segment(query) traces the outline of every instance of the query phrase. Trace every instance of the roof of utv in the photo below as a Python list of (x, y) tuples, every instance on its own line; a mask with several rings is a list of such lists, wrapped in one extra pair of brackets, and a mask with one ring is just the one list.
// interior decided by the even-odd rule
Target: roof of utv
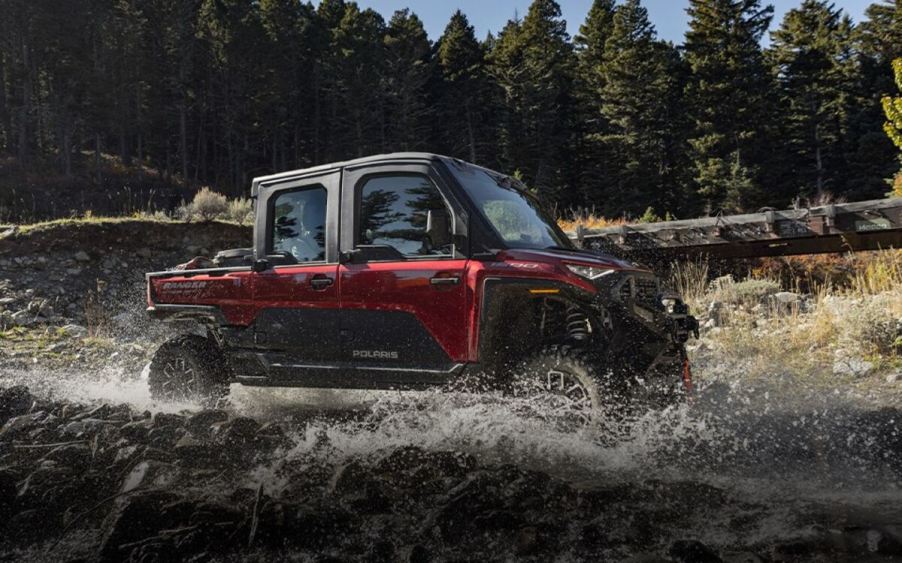
[(325, 164), (309, 168), (283, 172), (254, 178), (252, 182), (251, 196), (256, 197), (261, 186), (276, 183), (285, 180), (311, 175), (315, 175), (326, 171), (381, 162), (418, 162), (451, 158), (433, 153), (413, 152), (399, 152), (369, 156), (352, 160)]

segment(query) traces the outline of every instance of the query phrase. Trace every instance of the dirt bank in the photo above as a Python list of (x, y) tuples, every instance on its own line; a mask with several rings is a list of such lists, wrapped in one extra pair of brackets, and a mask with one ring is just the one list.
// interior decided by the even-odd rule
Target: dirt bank
[[(225, 248), (248, 246), (251, 235), (251, 228), (218, 222), (197, 224), (144, 220), (101, 220), (60, 221), (9, 231), (0, 240), (0, 335), (3, 341), (0, 347), (0, 365), (25, 367), (34, 363), (68, 366), (108, 360), (111, 354), (144, 356), (148, 338), (163, 330), (145, 317), (144, 274), (173, 266), (197, 255), (208, 255)], [(141, 350), (122, 349), (122, 344), (133, 344)]]

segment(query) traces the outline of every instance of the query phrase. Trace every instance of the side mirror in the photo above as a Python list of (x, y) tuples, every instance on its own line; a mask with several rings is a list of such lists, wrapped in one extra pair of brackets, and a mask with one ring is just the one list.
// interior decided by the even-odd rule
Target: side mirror
[(451, 221), (450, 215), (443, 209), (432, 209), (427, 211), (426, 235), (429, 239), (433, 248), (440, 248), (452, 244)]
[(269, 269), (270, 269), (271, 265), (269, 261), (264, 259), (258, 259), (253, 262), (251, 268), (252, 272), (261, 273)]

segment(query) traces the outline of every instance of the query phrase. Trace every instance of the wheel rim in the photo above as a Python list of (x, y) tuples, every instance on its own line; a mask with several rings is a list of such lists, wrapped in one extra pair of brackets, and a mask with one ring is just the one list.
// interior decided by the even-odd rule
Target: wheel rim
[(541, 419), (551, 419), (566, 426), (584, 426), (590, 423), (593, 417), (593, 406), (592, 394), (585, 384), (575, 375), (558, 368), (550, 368), (528, 378), (526, 393), (528, 399), (539, 403), (547, 408), (547, 412), (541, 414)]
[(167, 395), (175, 399), (187, 399), (199, 397), (202, 391), (200, 375), (188, 359), (182, 356), (174, 358), (166, 362), (163, 368), (163, 373), (165, 377), (164, 389)]

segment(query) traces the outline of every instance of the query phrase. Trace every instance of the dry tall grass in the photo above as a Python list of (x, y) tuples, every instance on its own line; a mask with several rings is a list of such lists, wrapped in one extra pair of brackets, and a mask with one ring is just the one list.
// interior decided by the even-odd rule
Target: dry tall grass
[[(700, 372), (712, 378), (758, 378), (799, 381), (827, 387), (842, 383), (882, 382), (882, 375), (902, 371), (902, 251), (888, 250), (853, 257), (858, 264), (854, 277), (843, 286), (826, 283), (812, 284), (807, 280), (760, 276), (737, 282), (727, 277), (712, 282), (702, 275), (704, 264), (682, 264), (673, 268), (672, 283), (687, 296), (687, 301), (706, 326), (701, 341), (693, 346), (693, 357), (706, 368)], [(810, 293), (798, 295), (777, 295), (778, 291), (811, 286)]]

